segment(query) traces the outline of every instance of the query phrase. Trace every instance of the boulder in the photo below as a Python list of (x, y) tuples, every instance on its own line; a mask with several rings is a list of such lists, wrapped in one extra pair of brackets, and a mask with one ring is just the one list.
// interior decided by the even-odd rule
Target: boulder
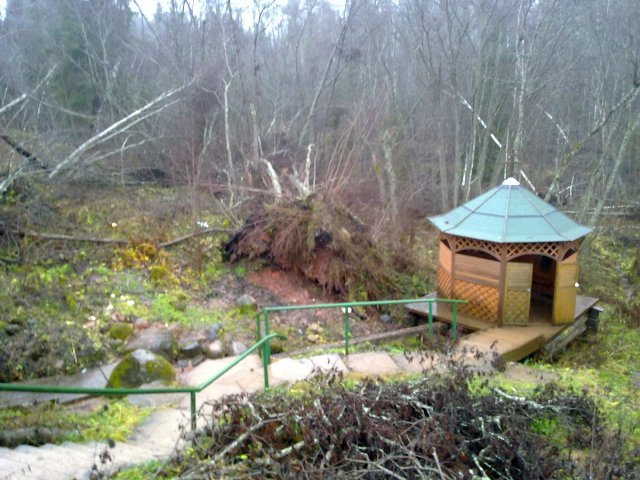
[(307, 334), (312, 334), (321, 335), (323, 332), (323, 328), (317, 323), (315, 322), (310, 324), (307, 328)]
[(137, 349), (124, 357), (118, 364), (111, 374), (106, 387), (117, 388), (135, 388), (148, 383), (160, 381), (167, 385), (175, 380), (175, 373), (171, 364), (163, 357), (148, 350), (141, 349)]
[(173, 332), (164, 328), (156, 327), (151, 327), (143, 330), (137, 331), (133, 338), (127, 343), (127, 350), (132, 351), (140, 349), (148, 350), (157, 354), (161, 355), (171, 362), (176, 358), (177, 349), (176, 340)]
[(204, 353), (207, 358), (212, 359), (216, 359), (224, 357), (224, 348), (223, 343), (219, 340), (215, 340), (211, 342), (204, 345)]
[(150, 327), (150, 322), (147, 320), (142, 318), (136, 317), (133, 320), (133, 325), (135, 330), (142, 330), (146, 329)]
[(223, 328), (223, 325), (220, 323), (215, 323), (214, 325), (210, 326), (207, 330), (205, 335), (207, 340), (211, 342), (215, 341), (217, 339), (220, 332)]
[(193, 358), (203, 354), (203, 348), (197, 340), (186, 339), (180, 341), (179, 350), (179, 354), (181, 358)]
[(243, 343), (238, 341), (233, 341), (231, 345), (232, 356), (236, 356), (240, 355), (243, 353), (247, 350), (247, 346)]
[(248, 294), (244, 294), (236, 298), (235, 302), (236, 306), (240, 309), (241, 312), (246, 313), (257, 310), (258, 306), (257, 302), (254, 297)]

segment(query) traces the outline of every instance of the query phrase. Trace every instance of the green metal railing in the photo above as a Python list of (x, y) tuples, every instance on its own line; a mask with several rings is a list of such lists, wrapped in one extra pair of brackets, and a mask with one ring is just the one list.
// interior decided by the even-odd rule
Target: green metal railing
[[(201, 392), (237, 365), (253, 352), (262, 346), (268, 346), (271, 340), (275, 338), (287, 339), (284, 335), (274, 333), (266, 335), (244, 352), (228, 365), (197, 386), (183, 387), (124, 388), (100, 388), (35, 385), (0, 383), (0, 391), (5, 391), (39, 393), (104, 395), (123, 395), (185, 393), (190, 393), (190, 413), (191, 427), (194, 431), (196, 427), (196, 394)], [(263, 361), (265, 390), (269, 387), (268, 374), (268, 362)]]
[[(266, 307), (256, 315), (256, 327), (257, 339), (260, 339), (262, 335), (262, 320), (264, 320), (264, 333), (265, 337), (270, 334), (269, 313), (286, 311), (299, 310), (341, 308), (343, 312), (344, 324), (345, 348), (345, 354), (349, 355), (349, 314), (353, 307), (364, 306), (374, 306), (397, 305), (416, 303), (428, 303), (428, 332), (431, 337), (433, 334), (433, 304), (437, 302), (452, 304), (452, 338), (454, 341), (457, 337), (457, 328), (458, 304), (467, 303), (467, 300), (430, 298), (419, 298), (415, 299), (349, 302), (326, 304), (315, 304), (286, 306)], [(263, 346), (263, 363), (266, 367), (270, 362), (270, 344), (266, 342)]]
[[(298, 310), (339, 308), (343, 310), (345, 342), (345, 354), (349, 355), (349, 315), (353, 307), (366, 306), (374, 306), (397, 305), (413, 303), (428, 303), (428, 329), (429, 335), (433, 335), (433, 303), (439, 302), (452, 304), (453, 308), (452, 323), (452, 339), (457, 338), (457, 312), (458, 304), (467, 302), (464, 300), (428, 298), (419, 299), (352, 302), (290, 306), (265, 307), (262, 312), (256, 314), (257, 342), (249, 348), (225, 367), (198, 385), (185, 387), (122, 388), (100, 388), (35, 385), (0, 383), (0, 392), (5, 391), (39, 393), (102, 395), (110, 396), (185, 393), (190, 394), (190, 412), (191, 428), (195, 430), (196, 426), (196, 394), (201, 392), (241, 362), (248, 356), (261, 347), (265, 390), (269, 388), (268, 368), (271, 354), (270, 343), (273, 338), (287, 339), (283, 334), (269, 332), (269, 313), (276, 312)], [(264, 319), (264, 337), (262, 334), (261, 319)]]

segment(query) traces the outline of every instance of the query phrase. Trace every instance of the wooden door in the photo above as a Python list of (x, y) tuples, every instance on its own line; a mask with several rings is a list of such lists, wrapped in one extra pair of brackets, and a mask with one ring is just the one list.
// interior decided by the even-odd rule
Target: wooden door
[(553, 324), (559, 324), (569, 323), (574, 322), (577, 291), (578, 265), (577, 260), (573, 256), (557, 265), (554, 291), (553, 310)]
[(506, 269), (504, 287), (504, 295), (502, 315), (504, 325), (520, 325), (527, 324), (529, 320), (532, 282), (533, 264), (529, 263), (514, 263), (506, 263)]

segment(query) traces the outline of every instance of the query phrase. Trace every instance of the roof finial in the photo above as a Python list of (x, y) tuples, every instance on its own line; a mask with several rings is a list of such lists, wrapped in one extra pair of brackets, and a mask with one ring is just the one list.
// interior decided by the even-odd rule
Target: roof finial
[(513, 177), (509, 177), (503, 181), (502, 185), (507, 186), (518, 186), (521, 184)]

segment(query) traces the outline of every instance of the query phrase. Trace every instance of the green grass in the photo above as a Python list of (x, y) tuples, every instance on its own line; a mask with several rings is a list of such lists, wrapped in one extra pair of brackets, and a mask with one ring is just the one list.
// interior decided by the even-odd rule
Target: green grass
[(113, 476), (113, 480), (146, 480), (150, 478), (167, 478), (163, 476), (158, 477), (154, 476), (161, 466), (160, 462), (153, 460), (137, 466), (121, 470)]
[(152, 412), (152, 408), (145, 408), (134, 405), (125, 400), (118, 399), (109, 402), (89, 413), (81, 413), (75, 412), (62, 405), (51, 403), (45, 403), (27, 408), (13, 408), (0, 410), (0, 423), (6, 430), (35, 427), (60, 429), (69, 432), (59, 441), (70, 441), (79, 442), (111, 439), (115, 441), (124, 441), (130, 436), (134, 428)]

